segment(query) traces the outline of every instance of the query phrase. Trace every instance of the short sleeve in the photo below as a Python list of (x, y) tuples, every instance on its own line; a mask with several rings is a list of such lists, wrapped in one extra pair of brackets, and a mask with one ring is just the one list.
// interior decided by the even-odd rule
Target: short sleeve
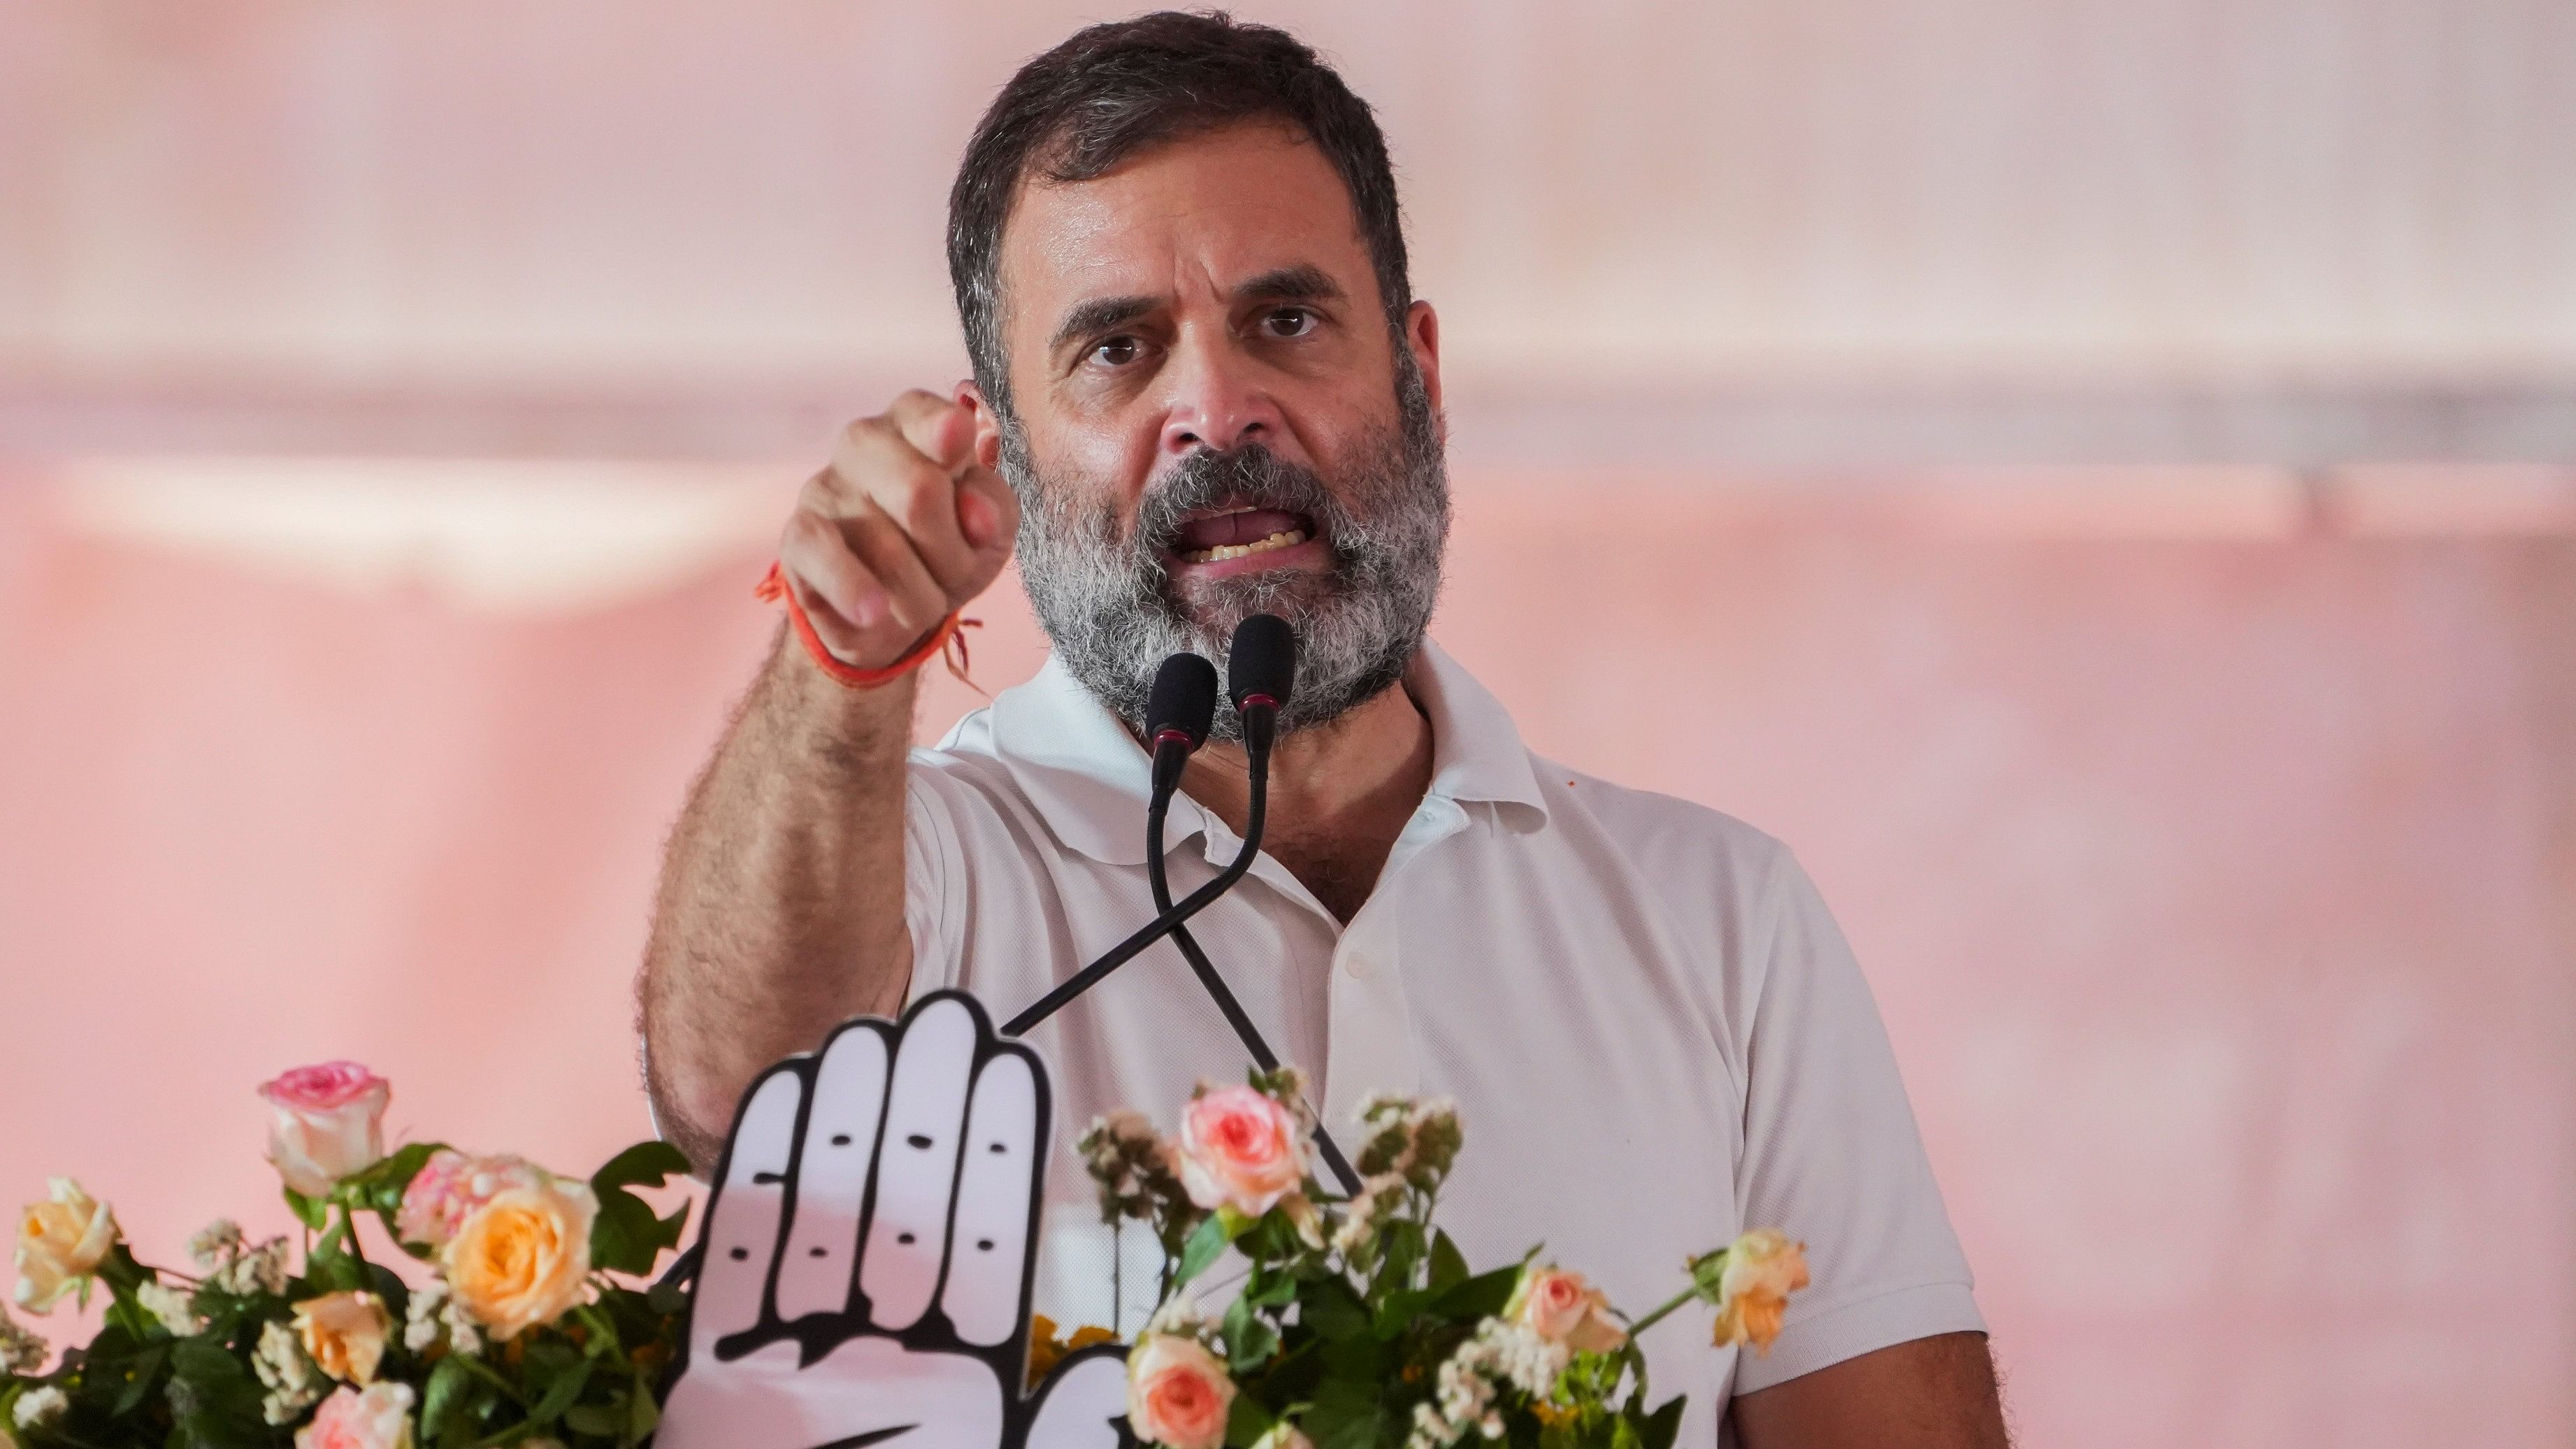
[(944, 798), (944, 790), (955, 786), (938, 771), (915, 761), (908, 771), (906, 795), (905, 912), (912, 945), (912, 970), (907, 999), (959, 985), (963, 958), (960, 893), (968, 880), (953, 801)]
[(1745, 1163), (1737, 1178), (1742, 1220), (1747, 1226), (1773, 1226), (1806, 1243), (1812, 1285), (1790, 1301), (1781, 1334), (1767, 1355), (1740, 1358), (1735, 1392), (1752, 1392), (1881, 1348), (1937, 1334), (1983, 1330), (1969, 1269), (1948, 1218), (1879, 1013), (1852, 953), (1812, 882), (1785, 849), (1778, 852), (1764, 896), (1771, 929), (1752, 943), (1761, 976), (1741, 1045), (1746, 1066)]

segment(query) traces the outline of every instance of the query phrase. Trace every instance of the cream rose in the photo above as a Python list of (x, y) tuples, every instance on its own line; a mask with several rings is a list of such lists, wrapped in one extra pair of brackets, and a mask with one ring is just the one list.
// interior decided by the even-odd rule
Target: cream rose
[(118, 1228), (109, 1207), (90, 1198), (70, 1177), (49, 1178), (47, 1200), (26, 1206), (21, 1214), (15, 1252), (14, 1302), (33, 1312), (48, 1312), (63, 1296), (84, 1284), (118, 1239)]
[(1713, 1339), (1718, 1346), (1752, 1344), (1758, 1355), (1766, 1352), (1781, 1330), (1788, 1294), (1807, 1287), (1810, 1280), (1802, 1244), (1789, 1239), (1777, 1229), (1763, 1228), (1745, 1233), (1731, 1245), (1719, 1283), (1720, 1306)]
[(476, 1158), (446, 1148), (434, 1153), (408, 1185), (396, 1215), (395, 1228), (402, 1240), (442, 1249), (474, 1210), (503, 1190), (538, 1185), (546, 1174), (520, 1157), (505, 1155)]
[(1627, 1332), (1611, 1315), (1606, 1296), (1581, 1274), (1549, 1266), (1533, 1265), (1525, 1271), (1503, 1315), (1548, 1340), (1562, 1342), (1579, 1352), (1608, 1352), (1626, 1343)]
[(305, 1352), (317, 1366), (335, 1379), (363, 1386), (373, 1382), (391, 1327), (390, 1315), (381, 1299), (370, 1293), (344, 1291), (296, 1304), (292, 1323)]
[(1247, 1217), (1258, 1217), (1299, 1187), (1307, 1169), (1303, 1127), (1284, 1105), (1248, 1085), (1205, 1091), (1185, 1106), (1177, 1145), (1178, 1173), (1192, 1202), (1205, 1209), (1230, 1207)]
[(1283, 1420), (1276, 1423), (1255, 1442), (1251, 1449), (1315, 1449), (1313, 1440), (1289, 1422)]
[(530, 1327), (550, 1322), (581, 1300), (590, 1265), (588, 1242), (597, 1202), (587, 1185), (547, 1177), (534, 1185), (504, 1189), (472, 1212), (443, 1250), (441, 1263), (455, 1300), (497, 1340), (509, 1339)]
[(1129, 1355), (1128, 1420), (1138, 1438), (1179, 1449), (1217, 1449), (1223, 1442), (1235, 1387), (1222, 1364), (1197, 1341), (1177, 1334), (1146, 1334)]
[(274, 1110), (268, 1155), (287, 1187), (307, 1197), (327, 1196), (339, 1179), (369, 1167), (384, 1156), (381, 1119), (390, 1096), (390, 1084), (357, 1063), (341, 1061), (290, 1070), (258, 1089)]
[(343, 1387), (322, 1402), (310, 1423), (296, 1432), (296, 1449), (411, 1449), (414, 1439), (411, 1412), (415, 1397), (412, 1390), (404, 1384), (385, 1382), (361, 1390)]

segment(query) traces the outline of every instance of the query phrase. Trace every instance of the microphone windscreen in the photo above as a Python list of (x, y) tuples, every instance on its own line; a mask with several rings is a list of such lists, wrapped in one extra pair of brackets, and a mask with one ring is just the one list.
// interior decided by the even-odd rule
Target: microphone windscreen
[(1149, 751), (1165, 730), (1178, 730), (1187, 737), (1191, 751), (1203, 744), (1213, 723), (1218, 691), (1218, 678), (1215, 666), (1199, 654), (1183, 652), (1170, 655), (1159, 668), (1149, 695), (1144, 735)]
[(1245, 617), (1233, 635), (1229, 652), (1228, 695), (1239, 714), (1250, 696), (1266, 696), (1274, 706), (1284, 710), (1290, 698), (1296, 670), (1296, 639), (1288, 622), (1272, 614), (1258, 613)]

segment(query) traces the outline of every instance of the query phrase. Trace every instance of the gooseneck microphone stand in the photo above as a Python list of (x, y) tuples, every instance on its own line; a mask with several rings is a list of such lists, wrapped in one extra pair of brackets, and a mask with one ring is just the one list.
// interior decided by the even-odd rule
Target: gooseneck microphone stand
[[(1203, 742), (1214, 720), (1215, 669), (1194, 653), (1167, 658), (1149, 696), (1146, 731), (1152, 752), (1152, 785), (1147, 812), (1147, 869), (1158, 918), (1105, 955), (1057, 987), (1005, 1026), (1005, 1032), (1019, 1036), (1167, 933), (1254, 1061), (1266, 1072), (1278, 1071), (1280, 1062), (1186, 926), (1186, 920), (1239, 880), (1257, 856), (1265, 825), (1268, 765), (1279, 711), (1295, 680), (1295, 639), (1287, 624), (1275, 616), (1257, 613), (1239, 625), (1229, 650), (1231, 695), (1240, 724), (1249, 770), (1246, 831), (1235, 859), (1216, 878), (1176, 906), (1171, 897), (1163, 849), (1168, 811), (1188, 758)], [(1320, 1155), (1345, 1193), (1358, 1194), (1362, 1181), (1320, 1123), (1315, 1137)]]

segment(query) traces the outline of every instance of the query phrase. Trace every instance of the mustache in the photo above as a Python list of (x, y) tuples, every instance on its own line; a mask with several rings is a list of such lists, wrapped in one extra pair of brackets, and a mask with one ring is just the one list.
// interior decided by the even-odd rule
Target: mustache
[(1343, 508), (1314, 472), (1284, 459), (1257, 441), (1222, 452), (1203, 450), (1189, 454), (1144, 493), (1131, 536), (1135, 549), (1157, 563), (1171, 548), (1185, 519), (1193, 513), (1229, 505), (1301, 514), (1320, 527), (1340, 519)]

